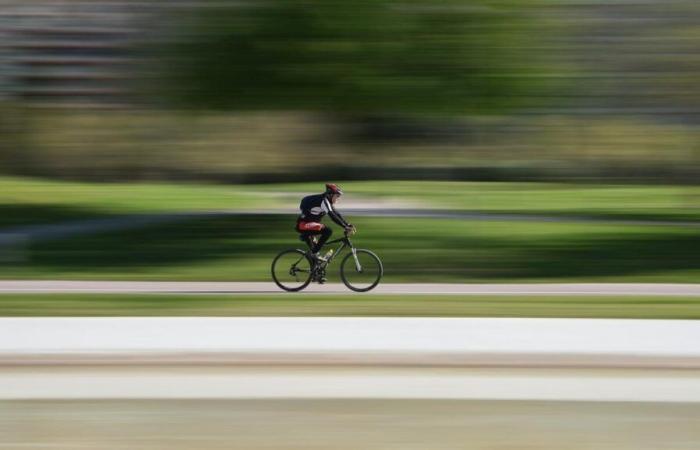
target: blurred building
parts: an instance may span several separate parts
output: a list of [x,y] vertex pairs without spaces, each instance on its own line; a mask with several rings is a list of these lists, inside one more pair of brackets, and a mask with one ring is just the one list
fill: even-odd
[[154,3],[123,0],[107,1],[65,0],[0,0],[0,95],[7,99],[25,101],[33,104],[90,105],[114,106],[128,103],[132,100],[129,87],[137,60],[132,43],[142,38]]
[[587,0],[575,1],[549,2],[546,8],[551,19],[561,27],[562,31],[553,47],[547,50],[556,55],[556,59],[565,62],[571,77],[568,88],[560,92],[561,97],[547,112],[605,115],[657,116],[672,120],[681,119],[700,120],[700,89],[696,83],[700,73],[700,54],[697,50],[700,43],[700,32],[697,25],[700,18],[700,2],[689,0],[652,1],[648,0],[616,0],[604,1]]

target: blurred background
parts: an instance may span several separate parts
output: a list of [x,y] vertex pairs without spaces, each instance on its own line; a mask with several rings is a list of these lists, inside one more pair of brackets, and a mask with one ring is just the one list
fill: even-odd
[[698,180],[699,58],[700,33],[697,28],[700,6],[691,1],[528,1],[451,0],[424,2],[366,1],[351,5],[338,1],[183,1],[3,0],[0,4],[0,70],[2,171],[6,174],[70,179],[119,181],[181,179],[239,183],[339,179],[399,179],[533,181],[556,180],[673,183],[692,183]]
[[650,2],[629,0],[597,1],[368,1],[352,6],[339,1],[265,2],[205,1],[3,1],[0,5],[1,61],[0,66],[2,171],[7,174],[91,180],[180,179],[249,183],[258,182],[339,179],[541,180],[689,183],[698,180],[698,39],[697,21],[700,7],[689,1]]
[[[377,252],[385,264],[385,283],[638,282],[698,283],[700,269],[700,2],[689,0],[197,0],[0,0],[0,283],[15,280],[265,281],[271,286],[264,294],[189,295],[12,293],[0,294],[0,316],[91,316],[442,316],[700,319],[700,297],[688,295],[558,296],[377,295],[279,294],[269,278],[270,263],[279,250],[300,245],[293,227],[301,197],[322,192],[324,182],[337,182],[346,193],[336,207],[359,229],[354,244]],[[211,375],[252,377],[315,372],[313,367],[207,367],[176,360],[174,367],[98,367],[63,367],[12,360],[0,354],[0,379],[30,387],[0,402],[0,445],[4,448],[379,448],[431,448],[538,449],[698,449],[698,403],[647,403],[613,402],[506,401],[439,399],[410,400],[336,399],[133,400],[75,399],[70,389],[54,389],[52,400],[41,399],[43,386],[84,373],[87,387],[136,379],[151,369],[158,385],[168,386],[176,372],[197,378],[191,386],[207,386]],[[613,391],[629,380],[650,376],[649,386],[674,394],[698,380],[697,359],[684,370],[651,376],[644,371],[521,367],[524,379],[546,387],[549,377],[584,392],[579,380],[605,378]],[[425,392],[447,380],[492,380],[529,390],[508,377],[513,365],[528,365],[517,357],[489,373],[473,367],[450,370],[421,361]],[[388,373],[405,380],[403,368],[368,369],[365,388]],[[340,372],[326,366],[319,379],[330,384]],[[332,268],[328,281],[340,282]]]
[[[267,281],[267,265],[277,249],[296,242],[291,223],[300,197],[321,191],[323,181],[339,182],[348,194],[339,205],[360,228],[361,243],[386,257],[388,281],[430,281],[591,279],[687,281],[699,275],[698,217],[700,213],[700,106],[699,4],[686,0],[650,1],[364,1],[353,5],[338,1],[178,1],[1,0],[0,9],[0,219],[5,277],[234,279]],[[428,214],[400,219],[377,217],[388,210],[458,210],[450,219]],[[47,225],[86,222],[78,230]],[[241,209],[258,211],[264,216],[236,216]],[[168,216],[218,210],[219,215]]]

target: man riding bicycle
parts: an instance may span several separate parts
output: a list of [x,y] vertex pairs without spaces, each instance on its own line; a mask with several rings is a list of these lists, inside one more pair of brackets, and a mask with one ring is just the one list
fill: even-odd
[[[300,208],[301,212],[297,220],[296,229],[300,234],[302,239],[307,243],[310,249],[310,256],[317,262],[324,262],[327,260],[318,253],[328,240],[332,234],[332,230],[320,222],[327,213],[335,223],[344,228],[346,233],[352,233],[356,230],[353,225],[347,222],[337,210],[333,206],[344,192],[335,184],[330,183],[325,185],[326,189],[324,193],[320,194],[307,196],[303,198],[300,204]],[[313,236],[319,236],[317,241],[314,243]]]

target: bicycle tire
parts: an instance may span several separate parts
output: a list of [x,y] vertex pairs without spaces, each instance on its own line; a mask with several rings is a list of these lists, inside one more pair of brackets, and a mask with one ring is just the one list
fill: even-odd
[[[374,262],[374,268],[370,270],[376,269],[376,275],[369,285],[363,287],[359,287],[352,283],[348,278],[349,273],[356,272],[356,268],[354,262],[353,253],[350,253],[345,256],[341,263],[340,270],[341,279],[346,287],[356,292],[366,292],[371,290],[379,284],[383,275],[383,266],[379,257],[374,253],[365,249],[356,249],[356,253],[369,256],[369,260]],[[346,264],[350,261],[351,263],[350,270],[346,269]]]
[[[282,289],[289,292],[295,292],[300,291],[305,288],[310,284],[312,277],[312,271],[313,263],[306,253],[306,252],[300,249],[289,249],[281,252],[275,257],[271,265],[271,274],[274,282]],[[285,255],[297,254],[299,258],[296,264],[303,260],[308,263],[308,271],[304,280],[301,281],[301,284],[292,286],[288,285],[289,283],[285,284],[280,278],[281,273],[278,274],[276,270],[278,264]],[[279,269],[286,273],[287,268],[280,267]],[[288,268],[290,272],[294,269],[294,265]],[[302,270],[300,273],[304,273]]]

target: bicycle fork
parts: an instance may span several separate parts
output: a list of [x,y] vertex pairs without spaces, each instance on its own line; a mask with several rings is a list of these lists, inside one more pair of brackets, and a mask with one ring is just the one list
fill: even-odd
[[351,250],[355,264],[357,272],[360,273],[362,273],[362,268],[360,264],[359,260],[357,256],[357,252],[355,248],[353,247]]

